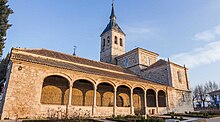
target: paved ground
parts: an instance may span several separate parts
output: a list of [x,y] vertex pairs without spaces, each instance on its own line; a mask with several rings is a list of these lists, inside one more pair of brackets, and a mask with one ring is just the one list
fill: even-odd
[[215,117],[217,118],[211,118],[206,120],[206,122],[220,122],[220,117]]

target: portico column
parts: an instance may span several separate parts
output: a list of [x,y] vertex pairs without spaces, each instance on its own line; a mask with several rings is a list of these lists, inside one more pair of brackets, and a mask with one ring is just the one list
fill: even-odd
[[68,105],[70,106],[71,105],[72,97],[72,89],[73,85],[71,84],[70,83],[69,90],[69,94]]
[[130,96],[130,114],[134,115],[134,111],[133,100],[133,89],[131,89]]
[[144,105],[145,115],[149,114],[148,113],[147,104],[147,100],[146,96],[147,98],[146,91],[144,91]]
[[117,103],[117,99],[116,101],[117,97],[117,88],[114,88],[114,102],[113,113],[115,117],[116,115]]
[[157,115],[159,111],[158,102],[158,91],[156,91],[156,107]]
[[94,92],[93,101],[92,114],[94,116],[96,112],[96,97],[97,87],[98,86],[94,85]]

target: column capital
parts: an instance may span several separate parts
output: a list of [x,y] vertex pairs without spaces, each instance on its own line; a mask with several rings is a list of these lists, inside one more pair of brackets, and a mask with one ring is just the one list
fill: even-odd
[[117,92],[117,87],[114,87],[113,91],[116,92]]

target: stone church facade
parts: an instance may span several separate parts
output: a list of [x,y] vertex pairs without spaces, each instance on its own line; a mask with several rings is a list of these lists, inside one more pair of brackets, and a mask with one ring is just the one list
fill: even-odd
[[109,23],[101,35],[101,41],[100,62],[78,57],[74,55],[70,55],[45,49],[36,49],[12,48],[3,97],[0,110],[1,115],[1,119],[8,118],[12,119],[21,118],[35,118],[56,116],[62,116],[62,114],[69,116],[77,114],[83,116],[100,116],[123,115],[132,115],[136,114],[146,115],[161,114],[169,112],[178,112],[193,111],[191,100],[191,94],[188,77],[188,70],[185,66],[181,66],[170,61],[158,60],[158,54],[141,48],[137,48],[128,52],[125,51],[125,34],[116,22],[116,18],[113,5]]

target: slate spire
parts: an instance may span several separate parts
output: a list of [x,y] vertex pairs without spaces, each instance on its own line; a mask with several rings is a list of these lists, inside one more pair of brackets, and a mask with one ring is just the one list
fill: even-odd
[[112,7],[111,14],[109,18],[110,18],[110,21],[107,26],[104,30],[100,36],[101,36],[105,33],[111,30],[115,30],[119,32],[119,33],[123,33],[125,36],[125,34],[116,22],[116,18],[114,10],[114,1],[112,1]]
[[111,21],[115,22],[116,18],[114,11],[114,2],[112,2],[112,9],[110,19]]

